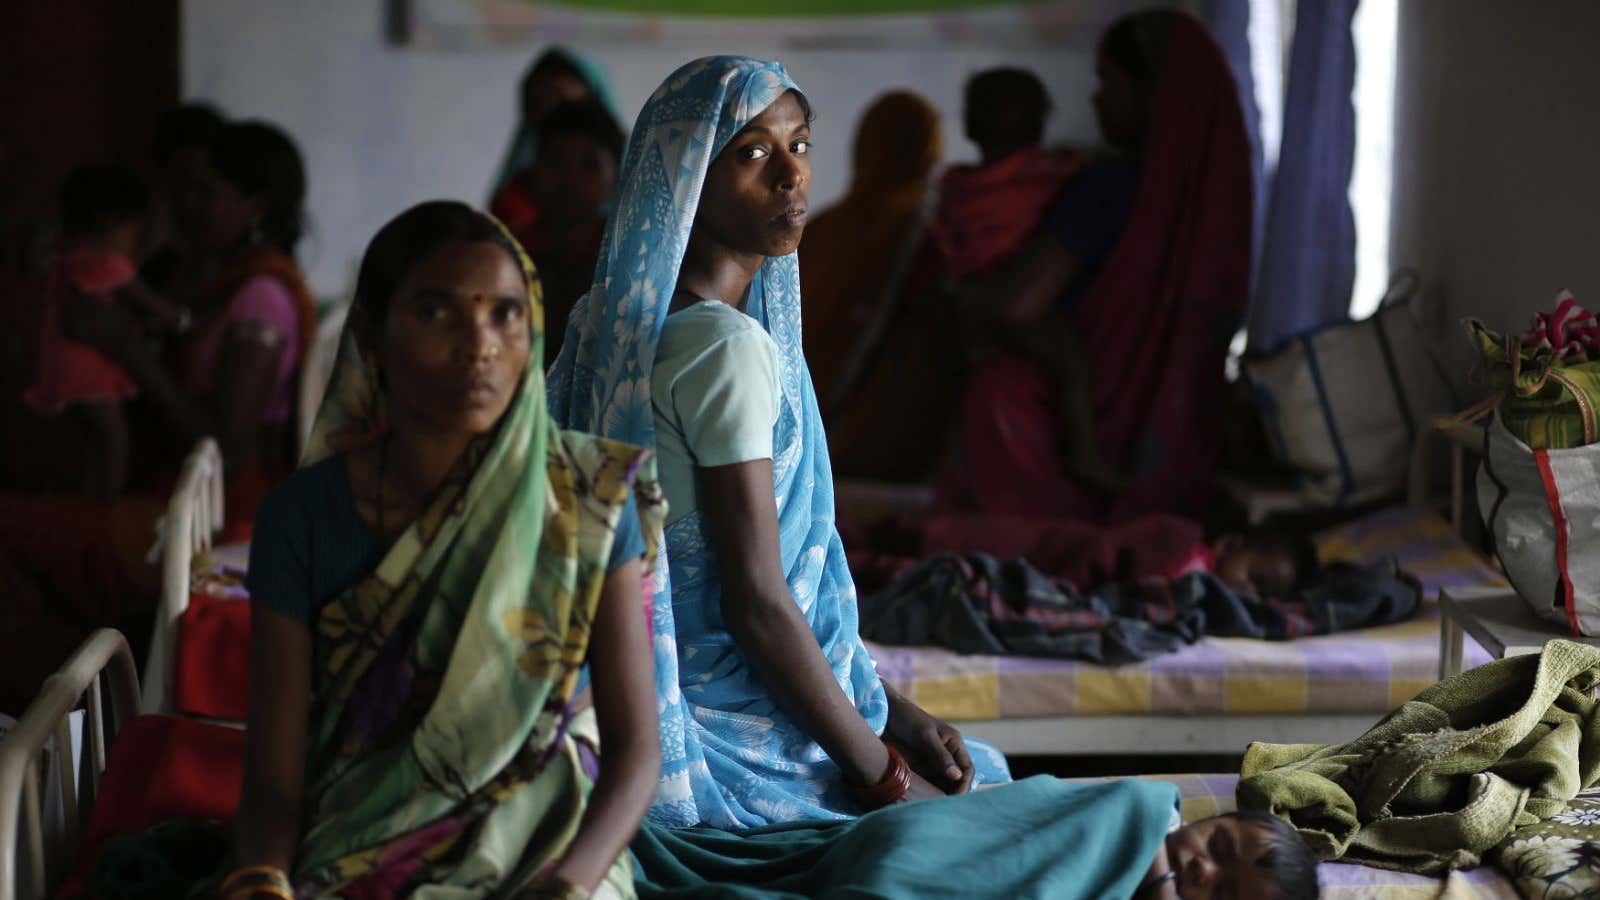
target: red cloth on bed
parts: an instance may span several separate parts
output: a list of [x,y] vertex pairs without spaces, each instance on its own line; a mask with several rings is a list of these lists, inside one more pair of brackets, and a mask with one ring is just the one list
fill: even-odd
[[86,874],[108,841],[118,837],[143,833],[160,822],[182,817],[232,822],[243,782],[244,730],[172,716],[137,716],[117,733],[80,851],[77,867],[58,897],[80,896]]
[[960,446],[963,460],[940,487],[942,508],[1122,521],[1159,511],[1199,516],[1205,506],[1219,449],[1225,408],[1224,360],[1249,302],[1252,196],[1248,143],[1232,74],[1216,43],[1193,17],[1178,15],[1173,22],[1162,81],[1157,94],[1137,200],[1122,236],[1072,317],[1072,325],[1093,362],[1095,436],[1104,457],[1131,469],[1129,487],[1110,500],[1082,489],[1062,474],[1056,444],[1056,407],[1023,361],[999,358],[995,364],[1012,368],[987,378],[982,369],[971,379]]
[[189,606],[180,618],[174,667],[173,698],[176,709],[184,713],[221,719],[242,720],[246,717],[249,677],[250,604],[247,600],[211,597],[203,594],[191,594]]

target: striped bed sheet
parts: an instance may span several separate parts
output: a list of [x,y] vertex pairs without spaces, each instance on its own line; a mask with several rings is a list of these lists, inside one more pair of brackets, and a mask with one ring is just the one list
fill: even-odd
[[[1268,715],[1384,713],[1436,682],[1439,662],[1438,590],[1445,587],[1504,586],[1506,581],[1437,515],[1406,507],[1382,510],[1316,537],[1322,559],[1373,562],[1391,556],[1424,583],[1428,599],[1417,617],[1405,623],[1283,642],[1208,637],[1178,652],[1141,663],[1114,667],[1074,661],[958,654],[941,648],[869,645],[883,677],[935,716],[956,722],[1067,716],[1120,715]],[[1488,661],[1488,655],[1468,639],[1465,662],[1469,667]]]
[[[1436,898],[1484,898],[1488,900],[1514,900],[1519,896],[1512,883],[1499,869],[1489,865],[1470,870],[1456,871],[1442,878],[1398,872],[1347,863],[1321,863],[1318,868],[1321,896],[1327,900],[1355,900],[1360,897],[1375,900],[1432,900]],[[1172,782],[1178,789],[1180,796],[1180,814],[1185,823],[1232,811],[1236,808],[1235,799],[1236,774],[1140,775],[1146,779]],[[1102,779],[1068,779],[1089,781]]]

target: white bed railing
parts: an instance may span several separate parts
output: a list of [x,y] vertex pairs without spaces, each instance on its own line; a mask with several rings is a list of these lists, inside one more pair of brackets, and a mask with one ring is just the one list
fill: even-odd
[[141,707],[145,713],[172,712],[173,670],[180,618],[189,604],[191,570],[195,555],[208,552],[224,524],[224,486],[223,461],[217,443],[211,438],[202,439],[184,462],[176,488],[170,500],[153,555],[158,556],[161,570],[161,589],[146,665]]
[[[133,659],[125,638],[113,629],[102,629],[94,633],[43,686],[14,729],[0,741],[0,900],[41,900],[52,895],[76,858],[85,824],[81,815],[94,806],[113,734],[137,714],[139,685]],[[70,716],[81,700],[85,711],[84,767],[75,766]],[[59,832],[47,836],[44,809],[49,789],[58,792],[62,816]],[[109,691],[112,714],[108,723],[103,698]]]

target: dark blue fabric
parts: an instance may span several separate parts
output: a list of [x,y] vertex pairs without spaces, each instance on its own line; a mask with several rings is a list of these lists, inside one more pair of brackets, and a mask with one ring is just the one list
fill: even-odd
[[1137,198],[1141,176],[1140,166],[1134,161],[1118,159],[1095,163],[1069,181],[1043,221],[1040,229],[1061,243],[1073,256],[1080,266],[1080,273],[1059,299],[1059,308],[1069,312],[1080,303],[1123,234]]
[[1348,316],[1355,275],[1355,225],[1348,194],[1354,159],[1355,117],[1352,99],[1356,71],[1352,24],[1357,0],[1298,0],[1285,103],[1281,150],[1271,184],[1257,286],[1249,316],[1249,342],[1251,349],[1268,354],[1296,335]]
[[[267,494],[255,519],[248,572],[245,581],[252,600],[309,626],[313,613],[370,574],[382,560],[383,550],[360,517],[348,479],[343,453],[297,471]],[[635,502],[631,492],[618,523],[608,567],[609,572],[643,555],[645,549]]]
[[1051,579],[1023,560],[1000,560],[984,553],[934,555],[912,566],[883,591],[861,599],[862,634],[870,640],[893,645],[939,645],[964,654],[1029,656],[1117,664],[1140,661],[1176,651],[1207,636],[1282,640],[1408,621],[1418,610],[1422,595],[1420,584],[1389,560],[1366,566],[1331,564],[1300,589],[1281,599],[1264,599],[1236,593],[1210,573],[1192,573],[1173,580],[1154,579],[1101,585],[1083,592],[1064,579]]

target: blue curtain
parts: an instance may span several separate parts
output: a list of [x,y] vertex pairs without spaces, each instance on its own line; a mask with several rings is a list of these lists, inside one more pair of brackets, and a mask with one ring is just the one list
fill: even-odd
[[1249,38],[1250,0],[1212,0],[1207,11],[1207,24],[1230,66],[1238,88],[1240,105],[1250,146],[1253,201],[1252,275],[1258,271],[1265,221],[1268,175],[1265,171],[1259,107],[1257,103]]
[[1252,350],[1267,352],[1306,329],[1347,318],[1353,285],[1355,264],[1355,226],[1347,195],[1354,159],[1355,116],[1352,99],[1356,71],[1352,24],[1357,0],[1298,0],[1284,113],[1282,146],[1269,191],[1258,275],[1249,321],[1249,339]]

